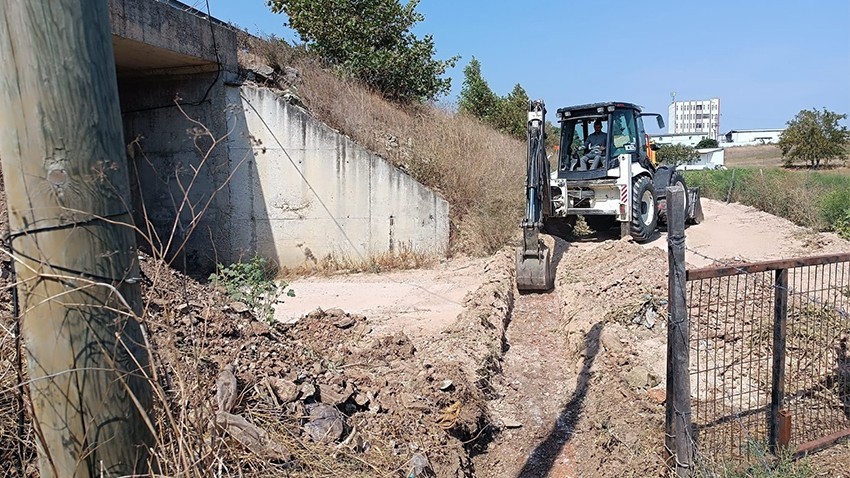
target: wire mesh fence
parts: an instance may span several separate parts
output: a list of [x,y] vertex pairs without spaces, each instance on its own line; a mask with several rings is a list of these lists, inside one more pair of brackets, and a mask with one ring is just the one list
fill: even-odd
[[704,469],[725,470],[751,466],[781,449],[803,452],[823,446],[850,433],[850,359],[847,351],[850,329],[850,253],[798,259],[722,266],[688,270],[685,290],[690,327],[688,342],[692,431],[696,464]]

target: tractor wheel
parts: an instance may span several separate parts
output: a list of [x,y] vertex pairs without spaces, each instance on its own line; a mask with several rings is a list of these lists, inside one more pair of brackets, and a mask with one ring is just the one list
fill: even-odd
[[656,197],[652,180],[647,176],[640,176],[634,182],[632,190],[632,208],[631,235],[636,242],[645,242],[653,235],[656,229],[658,216]]

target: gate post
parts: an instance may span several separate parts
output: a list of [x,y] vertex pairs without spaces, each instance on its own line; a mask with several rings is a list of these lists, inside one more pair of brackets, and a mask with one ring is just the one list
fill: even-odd
[[687,477],[691,474],[693,462],[693,452],[691,436],[691,417],[689,359],[689,321],[685,294],[686,286],[685,243],[684,227],[685,221],[685,193],[683,188],[679,186],[666,187],[668,242],[668,315],[667,338],[667,387],[665,415],[665,447],[669,457],[670,465],[679,477]]
[[781,425],[782,421],[788,421],[788,415],[782,416],[782,404],[785,393],[784,387],[785,377],[786,341],[788,298],[788,269],[780,269],[775,272],[775,289],[773,341],[772,377],[771,400],[768,429],[769,433],[768,440],[770,452],[775,454],[778,449],[788,445],[788,432],[782,434]]

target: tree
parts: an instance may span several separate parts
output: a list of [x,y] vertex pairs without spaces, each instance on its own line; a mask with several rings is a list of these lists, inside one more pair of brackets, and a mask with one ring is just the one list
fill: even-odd
[[699,158],[699,154],[694,147],[681,144],[665,144],[660,146],[657,152],[657,158],[660,163],[668,164],[673,166],[677,166],[683,164],[691,164]]
[[434,43],[431,34],[418,39],[411,31],[415,24],[424,20],[424,16],[414,11],[419,0],[411,0],[404,5],[398,0],[267,0],[267,4],[274,13],[284,12],[289,18],[288,26],[294,29],[311,50],[330,63],[336,65],[345,73],[362,81],[389,99],[400,102],[423,101],[435,98],[448,92],[451,85],[449,78],[442,78],[447,69],[455,65],[457,56],[444,61],[434,59]]
[[708,148],[718,148],[719,144],[717,140],[716,139],[708,138],[702,138],[704,139],[700,140],[696,147],[697,149]]
[[458,102],[459,111],[470,115],[488,123],[490,118],[495,112],[498,98],[490,88],[488,84],[481,74],[481,66],[479,61],[474,56],[464,70],[464,79]]
[[847,118],[847,114],[839,114],[825,109],[821,111],[815,109],[809,110],[802,110],[791,120],[787,122],[787,127],[780,136],[779,146],[784,159],[785,166],[790,166],[796,162],[808,163],[812,168],[818,168],[822,162],[825,166],[832,160],[846,157],[847,149],[850,144],[850,133],[846,127],[838,124],[842,120]]
[[510,94],[504,98],[500,98],[497,104],[496,113],[491,123],[495,128],[504,133],[519,138],[525,138],[527,127],[527,118],[529,97],[524,89],[520,84],[516,84]]

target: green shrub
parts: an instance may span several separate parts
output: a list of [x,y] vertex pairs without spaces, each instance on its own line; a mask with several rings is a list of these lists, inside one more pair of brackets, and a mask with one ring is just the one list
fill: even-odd
[[850,210],[850,177],[837,174],[795,171],[773,168],[762,169],[750,168],[737,168],[725,170],[702,170],[685,172],[686,181],[689,187],[700,187],[702,196],[708,198],[738,202],[787,219],[799,225],[819,230],[833,230],[838,232],[842,221]]
[[843,188],[834,190],[825,195],[821,201],[820,208],[824,219],[826,223],[833,226],[842,220],[846,219],[850,211],[850,188]]
[[[233,300],[242,302],[249,306],[259,318],[268,322],[273,320],[274,313],[273,306],[282,295],[285,283],[279,283],[274,280],[276,270],[268,260],[256,254],[249,262],[239,262],[226,266],[218,264],[216,273],[210,275],[209,279],[214,285],[223,287]],[[294,295],[290,289],[289,296]]]
[[845,210],[844,215],[840,217],[833,223],[833,228],[837,234],[841,237],[845,239],[850,240],[850,210]]

